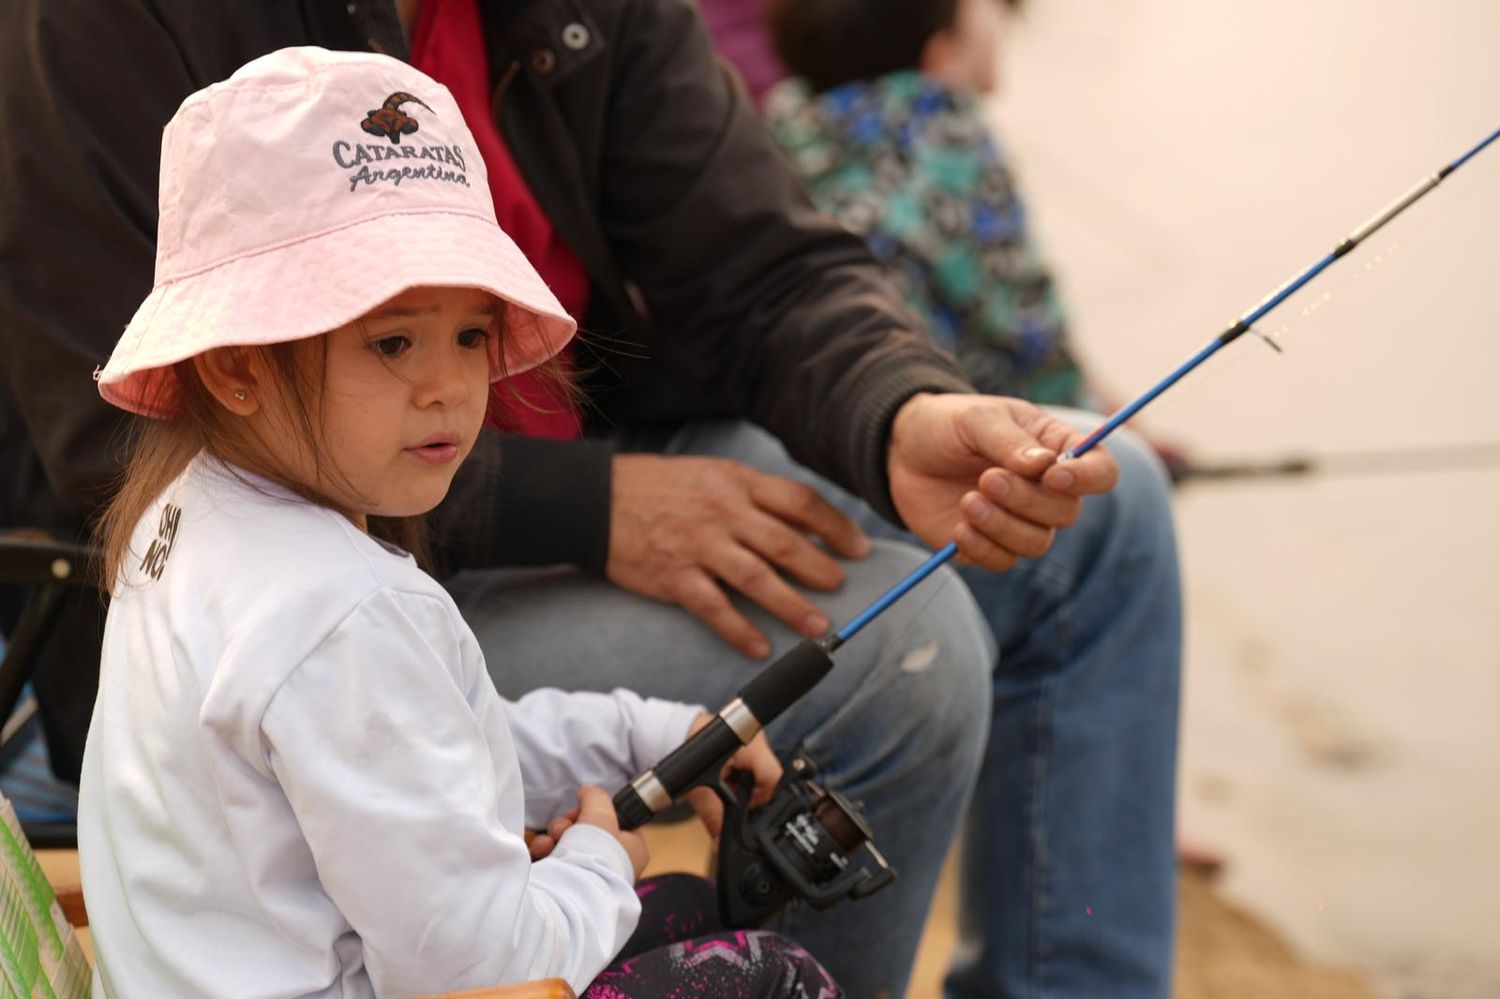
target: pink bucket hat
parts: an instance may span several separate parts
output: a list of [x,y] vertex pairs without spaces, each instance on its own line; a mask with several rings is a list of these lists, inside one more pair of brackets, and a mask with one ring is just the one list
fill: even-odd
[[118,407],[161,418],[175,412],[179,387],[170,365],[218,346],[267,344],[301,339],[340,328],[405,290],[423,285],[480,288],[524,310],[535,322],[514,323],[490,343],[492,379],[529,369],[559,352],[577,326],[496,220],[484,165],[454,99],[442,85],[404,63],[385,56],[302,47],[284,49],[248,63],[227,80],[190,95],[165,129],[161,161],[159,225],[154,287],[129,324],[98,378],[100,395]]

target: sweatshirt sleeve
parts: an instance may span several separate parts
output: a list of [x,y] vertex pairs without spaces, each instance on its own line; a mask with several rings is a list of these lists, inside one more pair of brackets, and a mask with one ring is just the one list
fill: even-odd
[[623,945],[640,917],[629,858],[611,835],[592,827],[574,827],[550,857],[532,865],[522,835],[520,778],[498,696],[490,686],[487,699],[460,644],[451,609],[438,596],[381,590],[362,601],[281,684],[260,719],[267,766],[283,789],[313,856],[321,885],[362,941],[366,963],[376,994],[423,994],[560,975],[581,992]]
[[693,720],[704,711],[701,707],[645,698],[622,688],[607,694],[541,689],[505,704],[526,788],[527,826],[539,829],[576,804],[576,789],[583,783],[598,785],[611,793],[682,743]]

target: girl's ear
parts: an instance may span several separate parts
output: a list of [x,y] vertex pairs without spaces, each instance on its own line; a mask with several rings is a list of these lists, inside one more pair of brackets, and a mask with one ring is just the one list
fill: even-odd
[[220,405],[237,416],[248,417],[260,410],[263,402],[257,392],[264,384],[259,375],[262,366],[257,363],[259,358],[252,348],[236,346],[214,348],[192,358],[193,365],[204,386]]

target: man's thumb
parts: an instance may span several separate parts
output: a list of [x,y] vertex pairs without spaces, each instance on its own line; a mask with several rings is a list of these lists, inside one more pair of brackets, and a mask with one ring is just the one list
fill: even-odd
[[994,464],[1029,479],[1037,478],[1056,461],[1057,453],[1041,444],[1033,434],[1019,424],[1006,413],[992,409],[984,411],[981,424],[974,435],[975,442],[984,458]]

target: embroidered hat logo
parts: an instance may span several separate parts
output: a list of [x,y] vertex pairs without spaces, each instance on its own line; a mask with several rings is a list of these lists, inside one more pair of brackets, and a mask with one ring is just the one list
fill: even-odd
[[417,97],[406,92],[396,92],[387,97],[380,108],[369,111],[366,118],[361,122],[361,128],[369,134],[388,137],[392,144],[399,144],[402,135],[409,135],[418,131],[419,126],[416,120],[400,110],[401,104],[409,102],[417,104],[432,113],[431,108]]
[[[361,185],[372,186],[382,182],[398,186],[405,180],[427,179],[469,187],[463,151],[460,145],[400,144],[401,135],[411,136],[419,130],[419,121],[401,110],[401,105],[409,103],[419,105],[435,116],[436,112],[422,100],[407,92],[399,91],[389,95],[380,108],[369,111],[359,125],[364,132],[389,139],[389,144],[375,143],[354,144],[340,139],[333,144],[332,155],[339,168],[357,171],[348,176],[350,194],[359,189]],[[402,160],[402,165],[371,169],[369,163]],[[418,166],[403,161],[425,160],[427,164]]]

